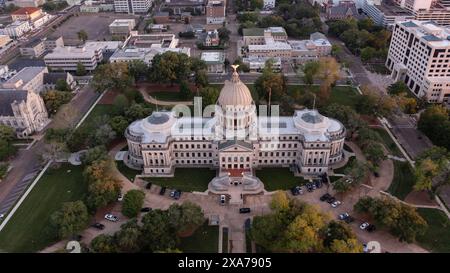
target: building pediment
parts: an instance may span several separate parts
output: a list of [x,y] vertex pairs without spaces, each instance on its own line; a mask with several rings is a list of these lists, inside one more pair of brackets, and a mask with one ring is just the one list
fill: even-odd
[[236,141],[232,140],[234,141],[227,141],[219,144],[219,150],[222,152],[251,152],[253,151],[253,147],[252,144],[244,141]]

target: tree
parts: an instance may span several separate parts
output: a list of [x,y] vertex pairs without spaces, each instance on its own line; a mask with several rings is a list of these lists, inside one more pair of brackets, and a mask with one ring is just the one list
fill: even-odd
[[106,90],[113,89],[120,91],[126,90],[131,85],[133,81],[133,77],[130,75],[129,66],[126,62],[119,62],[117,63],[113,63],[103,64],[97,67],[94,73],[92,81],[92,85],[98,92],[102,92]]
[[89,165],[96,161],[103,160],[107,160],[108,158],[108,154],[105,146],[101,145],[88,149],[86,152],[82,157],[82,161],[85,165]]
[[384,150],[384,146],[378,142],[370,141],[365,146],[363,150],[363,152],[367,159],[373,163],[375,167],[377,167],[381,161],[386,159],[386,156]]
[[61,106],[67,103],[71,100],[73,96],[71,93],[63,91],[50,90],[48,91],[40,93],[42,97],[48,113],[53,114],[55,114]]
[[218,29],[218,33],[221,44],[224,44],[228,42],[230,38],[229,36],[231,32],[226,27],[222,27]]
[[90,246],[93,251],[97,253],[116,253],[118,249],[118,248],[115,241],[113,236],[104,234],[100,234],[92,240]]
[[146,106],[145,104],[135,103],[136,104],[132,104],[125,112],[125,116],[129,121],[133,121],[139,119],[141,119],[146,117],[151,114],[152,109]]
[[387,90],[390,95],[399,95],[402,93],[408,93],[409,90],[407,86],[404,82],[400,81],[398,81],[390,85],[387,89]]
[[61,91],[71,91],[71,89],[66,80],[64,79],[58,79],[56,82],[55,89]]
[[152,61],[152,65],[150,71],[150,78],[155,81],[161,83],[180,83],[187,80],[191,72],[192,67],[191,65],[192,61],[190,57],[183,53],[178,53],[169,51],[162,54],[159,54],[154,57]]
[[77,64],[76,73],[74,73],[78,76],[84,76],[88,73],[87,72],[84,65],[80,62],[78,62]]
[[9,142],[13,141],[16,137],[16,134],[13,128],[12,127],[1,124],[0,125],[0,139]]
[[82,201],[78,201],[74,202],[68,202],[63,204],[61,209],[53,213],[50,218],[51,223],[56,229],[58,236],[60,239],[69,237],[74,235],[84,229],[88,225],[89,217],[88,212],[86,207]]
[[17,151],[17,148],[10,142],[4,139],[0,139],[0,160],[4,160],[11,156],[15,155]]
[[436,146],[425,151],[417,158],[416,163],[416,167],[414,172],[415,176],[415,181],[414,190],[428,190],[432,194],[436,193],[445,185],[450,184],[450,169],[449,165],[450,161],[450,155],[444,147],[436,147]]
[[109,124],[113,131],[115,132],[116,136],[120,136],[124,134],[125,131],[129,124],[128,120],[123,116],[115,116],[110,120]]
[[129,63],[129,73],[134,79],[136,81],[143,79],[147,76],[149,70],[149,66],[144,62],[141,60],[134,60]]
[[206,86],[208,87],[203,87],[200,92],[200,96],[202,97],[202,102],[205,107],[209,105],[215,105],[219,96],[220,92],[217,88],[210,86]]
[[202,87],[206,87],[208,84],[208,76],[205,70],[201,70],[197,72],[196,71],[194,81],[197,88],[197,89]]
[[302,69],[304,74],[303,79],[303,80],[306,84],[311,85],[314,83],[314,78],[319,71],[320,67],[320,66],[319,62],[315,61],[310,61],[305,63]]
[[175,203],[170,206],[167,212],[171,226],[175,229],[175,231],[178,235],[192,232],[202,224],[206,221],[203,213],[200,207],[193,203],[189,202],[185,202],[180,205]]
[[180,83],[179,90],[180,97],[184,99],[188,99],[192,97],[192,93],[188,84],[186,81],[184,81]]
[[371,47],[364,47],[361,51],[360,57],[363,62],[367,62],[374,58],[376,54],[376,49],[375,49]]
[[331,221],[325,230],[325,234],[324,245],[330,252],[337,253],[361,253],[363,249],[361,245],[356,238],[356,236],[352,230],[348,225],[334,221]]
[[116,201],[120,193],[121,187],[121,182],[112,176],[112,164],[115,164],[109,159],[105,159],[103,160],[97,160],[93,162],[85,168],[83,175],[88,182],[88,186],[87,205],[89,209],[93,211],[100,207],[105,206],[110,203]]
[[277,191],[273,196],[270,205],[271,209],[275,210],[276,211],[283,211],[289,209],[289,199],[287,195],[284,191]]
[[116,133],[111,127],[108,123],[106,123],[96,128],[96,130],[92,132],[91,136],[91,140],[92,144],[97,145],[105,145],[109,143],[111,141],[116,138]]
[[141,243],[140,239],[141,235],[141,231],[136,219],[134,219],[126,223],[121,226],[121,230],[115,233],[114,235],[117,247],[120,252],[131,253],[140,251],[141,247]]
[[272,213],[262,216],[255,216],[250,231],[250,237],[259,245],[271,251],[280,252],[310,252],[323,250],[323,237],[322,232],[329,220],[329,216],[322,214],[315,208],[302,202],[297,199],[288,199],[288,204],[286,207],[286,195],[282,193],[277,194],[273,199],[272,206],[274,209]]
[[122,214],[130,218],[136,217],[140,211],[143,205],[145,197],[145,193],[143,191],[139,190],[129,190],[125,195],[123,200],[122,209]]
[[262,74],[255,82],[255,88],[258,93],[259,97],[265,97],[268,102],[269,106],[270,106],[272,99],[276,100],[281,98],[286,92],[286,80],[282,73],[274,73],[272,69],[272,63],[270,60],[266,62],[265,67]]
[[424,233],[427,228],[427,223],[417,212],[415,208],[405,204],[401,203],[389,198],[375,198],[367,196],[360,199],[354,206],[354,210],[360,213],[368,213],[373,217],[376,223],[389,229],[389,230],[393,235],[398,237],[400,241],[404,241],[411,243],[415,241],[416,236]]
[[83,30],[78,31],[77,34],[78,39],[84,43],[85,43],[88,38],[88,35],[86,31],[82,29]]
[[129,106],[129,102],[127,97],[123,94],[118,94],[114,100],[113,104],[116,109],[119,113],[123,113],[128,106]]
[[418,129],[422,132],[436,145],[444,147],[447,149],[450,149],[450,138],[448,137],[450,134],[450,123],[448,114],[448,110],[444,106],[435,105],[428,107],[425,111],[421,113],[418,123]]
[[179,239],[177,236],[174,236],[175,231],[173,227],[170,226],[170,220],[167,212],[157,209],[151,211],[145,215],[142,219],[142,236],[141,238],[143,246],[143,251],[159,251],[167,249],[175,249],[178,243]]

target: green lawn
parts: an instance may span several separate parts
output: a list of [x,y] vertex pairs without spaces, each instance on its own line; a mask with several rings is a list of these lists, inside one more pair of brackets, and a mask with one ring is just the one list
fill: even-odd
[[128,167],[122,162],[124,161],[115,161],[116,163],[117,169],[126,177],[131,181],[133,182],[136,175],[138,175],[142,173],[142,171],[135,170]]
[[[10,221],[0,233],[0,250],[10,252],[33,252],[38,251],[57,241],[54,234],[49,227],[50,226],[49,219],[50,215],[61,207],[62,203],[79,200],[83,198],[87,190],[87,185],[82,176],[83,167],[79,166],[73,166],[67,164],[58,169],[49,169],[40,180],[13,216]],[[66,172],[71,169],[70,173]]]
[[166,101],[181,101],[190,100],[181,98],[179,92],[169,92],[159,91],[157,92],[153,92],[149,93],[151,96],[159,100]]
[[386,130],[381,128],[374,128],[375,131],[379,134],[383,141],[385,146],[393,156],[403,157],[403,155],[400,150],[396,144],[392,139]]
[[428,225],[428,229],[426,233],[422,236],[417,236],[417,242],[424,247],[434,252],[441,252],[450,253],[450,221],[447,217],[444,212],[436,209],[431,209],[419,208],[418,211],[421,216],[427,221]]
[[[356,99],[359,95],[355,88],[347,86],[335,86],[332,90],[330,98],[329,104],[334,103],[346,105],[354,107],[357,101]],[[287,94],[291,96],[297,92],[303,95],[307,88],[317,93],[319,90],[319,86],[315,85],[314,86],[300,85],[287,85]],[[224,84],[211,84],[211,86],[215,87],[220,91]],[[250,91],[254,92],[254,84],[246,84]]]
[[256,176],[264,183],[264,187],[267,191],[286,190],[298,185],[302,185],[308,182],[301,177],[297,177],[287,168],[264,168],[264,169],[256,171]]
[[171,189],[176,189],[187,192],[194,191],[206,191],[208,187],[209,182],[216,176],[216,171],[205,168],[177,168],[174,177],[164,178],[159,177],[157,178],[145,178],[145,180],[151,182],[156,185],[165,186]]
[[335,174],[345,174],[345,173],[347,169],[351,169],[353,165],[356,160],[356,158],[355,156],[351,156],[349,160],[346,165],[340,168],[335,169],[333,170]]
[[405,199],[408,194],[413,190],[414,182],[414,175],[410,165],[406,162],[393,161],[394,163],[394,177],[392,182],[388,190],[388,192],[402,200]]
[[110,117],[114,115],[115,115],[115,110],[114,105],[110,104],[97,104],[93,109],[79,128],[91,126],[95,118],[105,115],[109,115]]
[[206,222],[196,230],[193,235],[185,238],[181,238],[180,246],[180,250],[184,253],[218,253],[219,226],[209,226],[208,221],[204,221]]

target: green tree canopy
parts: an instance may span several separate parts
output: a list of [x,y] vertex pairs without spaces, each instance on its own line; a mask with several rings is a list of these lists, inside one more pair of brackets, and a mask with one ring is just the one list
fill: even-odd
[[87,226],[89,219],[88,211],[86,207],[82,201],[76,201],[74,202],[68,202],[63,204],[62,208],[52,214],[50,218],[51,224],[55,228],[60,239],[67,238],[70,236],[73,236],[77,233],[81,231]]
[[130,190],[125,194],[122,205],[122,214],[130,218],[136,217],[140,211],[144,203],[145,195],[144,191],[138,190]]

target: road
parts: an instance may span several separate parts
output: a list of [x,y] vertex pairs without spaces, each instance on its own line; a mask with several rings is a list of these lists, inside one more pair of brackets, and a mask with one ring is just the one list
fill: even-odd
[[[34,176],[44,165],[41,159],[41,156],[45,148],[45,144],[41,134],[35,137],[41,138],[28,150],[20,150],[10,164],[12,168],[5,179],[0,182],[0,213],[6,213],[14,204],[32,181]],[[70,117],[71,121],[61,125],[54,121],[49,124],[46,129],[51,128],[56,128],[65,127],[69,124],[73,124],[83,116],[94,102],[99,95],[89,87],[86,87],[79,92],[69,104],[69,108],[76,109],[73,116]],[[61,118],[64,113],[58,112],[54,119],[62,119],[67,120],[67,118]]]
[[[416,124],[409,116],[402,114],[395,114],[388,118],[388,120],[392,126],[392,132],[402,146],[413,160],[422,152],[432,146],[432,142],[422,133],[417,128]],[[342,49],[338,55],[340,61],[346,61],[347,64],[353,76],[354,84],[363,86],[368,85],[375,87],[386,95],[386,89],[377,82],[373,82],[371,78],[367,76],[367,71],[359,58],[351,53],[339,39],[329,37],[330,43],[339,45]]]

